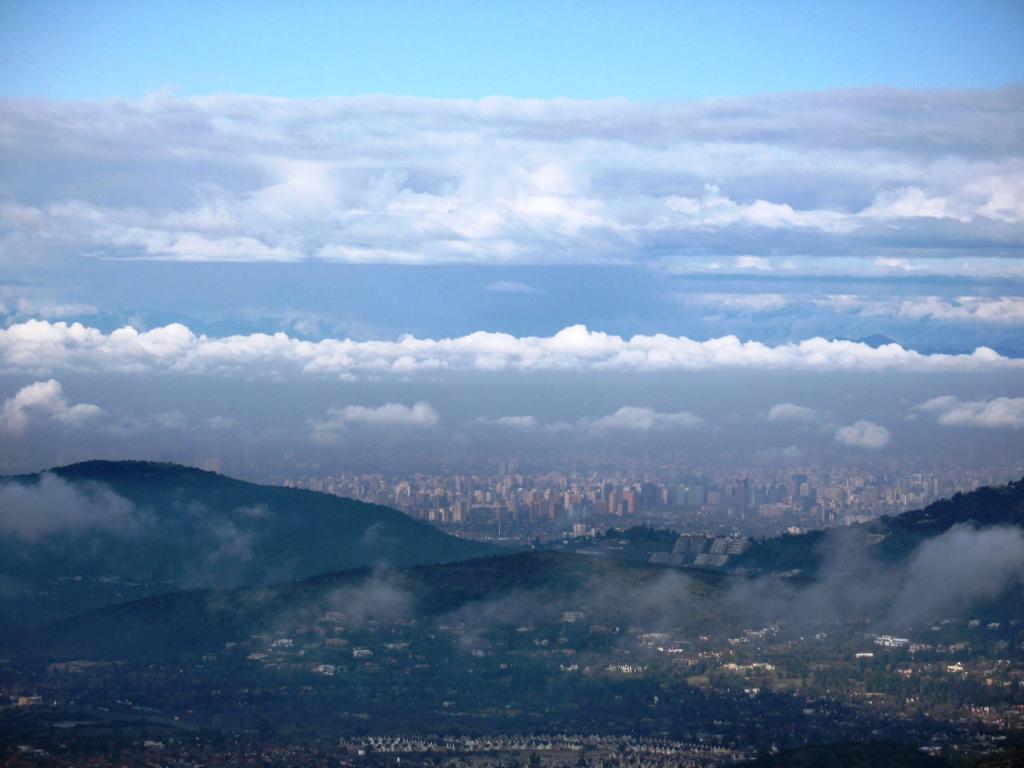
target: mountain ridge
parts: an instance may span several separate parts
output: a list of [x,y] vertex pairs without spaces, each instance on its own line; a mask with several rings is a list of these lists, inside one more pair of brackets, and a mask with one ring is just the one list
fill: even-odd
[[935,501],[921,509],[911,510],[895,516],[882,516],[869,521],[839,528],[824,529],[754,541],[749,549],[730,563],[730,568],[766,573],[799,571],[814,575],[830,551],[838,547],[862,546],[882,562],[896,562],[906,557],[924,540],[945,533],[958,524],[982,528],[1001,525],[1024,526],[1024,478],[999,486],[984,486],[966,493],[958,493],[949,498]]
[[313,491],[258,484],[179,464],[138,461],[87,461],[37,473],[0,478],[0,575],[15,586],[0,595],[0,612],[19,621],[56,618],[102,604],[198,586],[232,587],[298,580],[328,572],[386,563],[397,567],[464,559],[498,551],[494,546],[454,537],[394,509]]

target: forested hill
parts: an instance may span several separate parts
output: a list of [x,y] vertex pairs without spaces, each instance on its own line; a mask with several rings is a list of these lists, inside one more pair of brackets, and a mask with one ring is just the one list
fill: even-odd
[[399,569],[361,569],[325,574],[299,582],[224,590],[188,590],[105,607],[24,634],[3,651],[56,658],[160,659],[192,657],[225,648],[223,644],[261,632],[302,633],[325,612],[343,612],[348,625],[427,621],[448,615],[452,621],[480,623],[481,631],[512,622],[555,622],[564,611],[581,611],[591,618],[606,620],[609,627],[626,622],[652,622],[679,613],[695,628],[709,629],[721,621],[716,604],[706,599],[722,588],[724,576],[708,573],[689,578],[646,563],[601,559],[559,552],[526,551],[477,559]]
[[925,540],[942,534],[959,524],[980,528],[1002,525],[1024,526],[1024,479],[1002,486],[981,488],[932,503],[923,509],[907,512],[897,516],[884,516],[872,521],[843,528],[789,535],[758,541],[741,556],[730,561],[730,567],[763,572],[779,572],[798,571],[814,574],[831,548],[861,545],[874,557],[889,563],[901,561]]
[[401,566],[452,561],[493,553],[490,546],[453,537],[393,509],[316,492],[260,485],[174,464],[131,461],[90,461],[31,475],[2,478],[0,490],[0,574],[7,585],[5,607],[11,610],[11,601],[37,614],[47,604],[51,615],[63,614],[62,599],[73,600],[75,609],[188,587],[221,587],[296,580],[327,572],[380,564]]

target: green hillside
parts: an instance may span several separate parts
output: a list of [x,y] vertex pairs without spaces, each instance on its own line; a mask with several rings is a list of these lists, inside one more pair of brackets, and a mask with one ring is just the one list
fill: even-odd
[[486,545],[455,538],[393,509],[309,491],[259,485],[179,465],[145,462],[115,462],[91,461],[33,475],[5,478],[0,487],[9,502],[0,526],[0,574],[9,588],[4,591],[3,612],[13,623],[64,615],[102,604],[192,587],[225,587],[295,580],[326,572],[380,564],[402,566],[456,560],[487,554],[495,550]]
[[797,535],[788,535],[754,542],[746,552],[730,561],[730,567],[763,573],[776,573],[796,571],[813,577],[831,550],[838,548],[861,547],[880,562],[893,563],[901,561],[923,541],[946,532],[955,525],[966,524],[981,528],[997,525],[1024,525],[1024,479],[997,487],[984,487],[969,493],[958,493],[951,498],[937,501],[920,510],[911,511],[897,516],[884,516],[866,523],[824,531],[813,531]]
[[[442,564],[422,565],[400,570],[360,569],[323,575],[308,580],[264,587],[183,591],[101,608],[26,634],[12,647],[17,653],[48,658],[155,659],[192,656],[222,649],[226,643],[266,631],[289,632],[328,611],[340,611],[359,622],[391,621],[398,617],[413,620],[431,619],[465,609],[498,624],[521,617],[522,621],[557,620],[563,611],[575,610],[623,624],[633,621],[655,624],[662,615],[676,619],[683,612],[693,627],[711,628],[719,619],[712,601],[702,599],[714,594],[724,579],[716,574],[691,579],[657,566],[553,552],[525,552]],[[684,585],[685,594],[659,590],[666,578],[679,580],[670,586]]]

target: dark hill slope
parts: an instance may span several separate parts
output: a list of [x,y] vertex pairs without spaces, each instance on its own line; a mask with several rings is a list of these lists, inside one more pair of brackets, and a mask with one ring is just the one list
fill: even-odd
[[[0,489],[4,504],[0,512],[0,572],[23,612],[20,617],[55,615],[113,601],[191,587],[253,585],[306,578],[315,574],[383,563],[401,566],[457,560],[492,553],[492,547],[452,537],[393,509],[309,491],[254,484],[187,467],[164,463],[91,461],[32,475],[2,479]],[[26,602],[34,609],[25,614]]]
[[[703,599],[715,593],[725,577],[715,574],[686,577],[658,566],[554,552],[523,552],[444,564],[423,565],[405,569],[363,569],[323,575],[301,582],[245,589],[184,591],[101,608],[23,635],[5,649],[18,655],[47,658],[162,659],[185,657],[222,650],[225,644],[257,634],[279,635],[300,632],[327,611],[343,612],[345,624],[404,619],[421,621],[451,614],[467,621],[492,623],[558,620],[562,611],[584,609],[591,618],[605,616],[615,620],[632,617],[654,622],[661,612],[683,610],[695,626],[711,626],[716,620],[711,602]],[[670,588],[674,599],[665,600]]]
[[997,487],[984,487],[969,493],[958,493],[951,498],[935,502],[920,510],[911,511],[897,516],[885,516],[869,522],[836,529],[783,536],[755,542],[749,550],[731,563],[731,567],[766,573],[797,571],[813,576],[833,549],[862,548],[878,561],[891,564],[901,562],[924,540],[937,536],[960,524],[983,528],[999,525],[1024,526],[1024,479]]

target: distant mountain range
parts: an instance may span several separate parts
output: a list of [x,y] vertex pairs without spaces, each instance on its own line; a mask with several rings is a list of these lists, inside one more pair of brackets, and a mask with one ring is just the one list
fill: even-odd
[[128,461],[90,461],[37,474],[0,478],[0,617],[24,621],[62,616],[107,603],[192,587],[226,587],[292,581],[327,572],[383,564],[398,567],[465,559],[495,552],[494,547],[453,537],[393,509],[315,492],[254,484],[175,464]]

